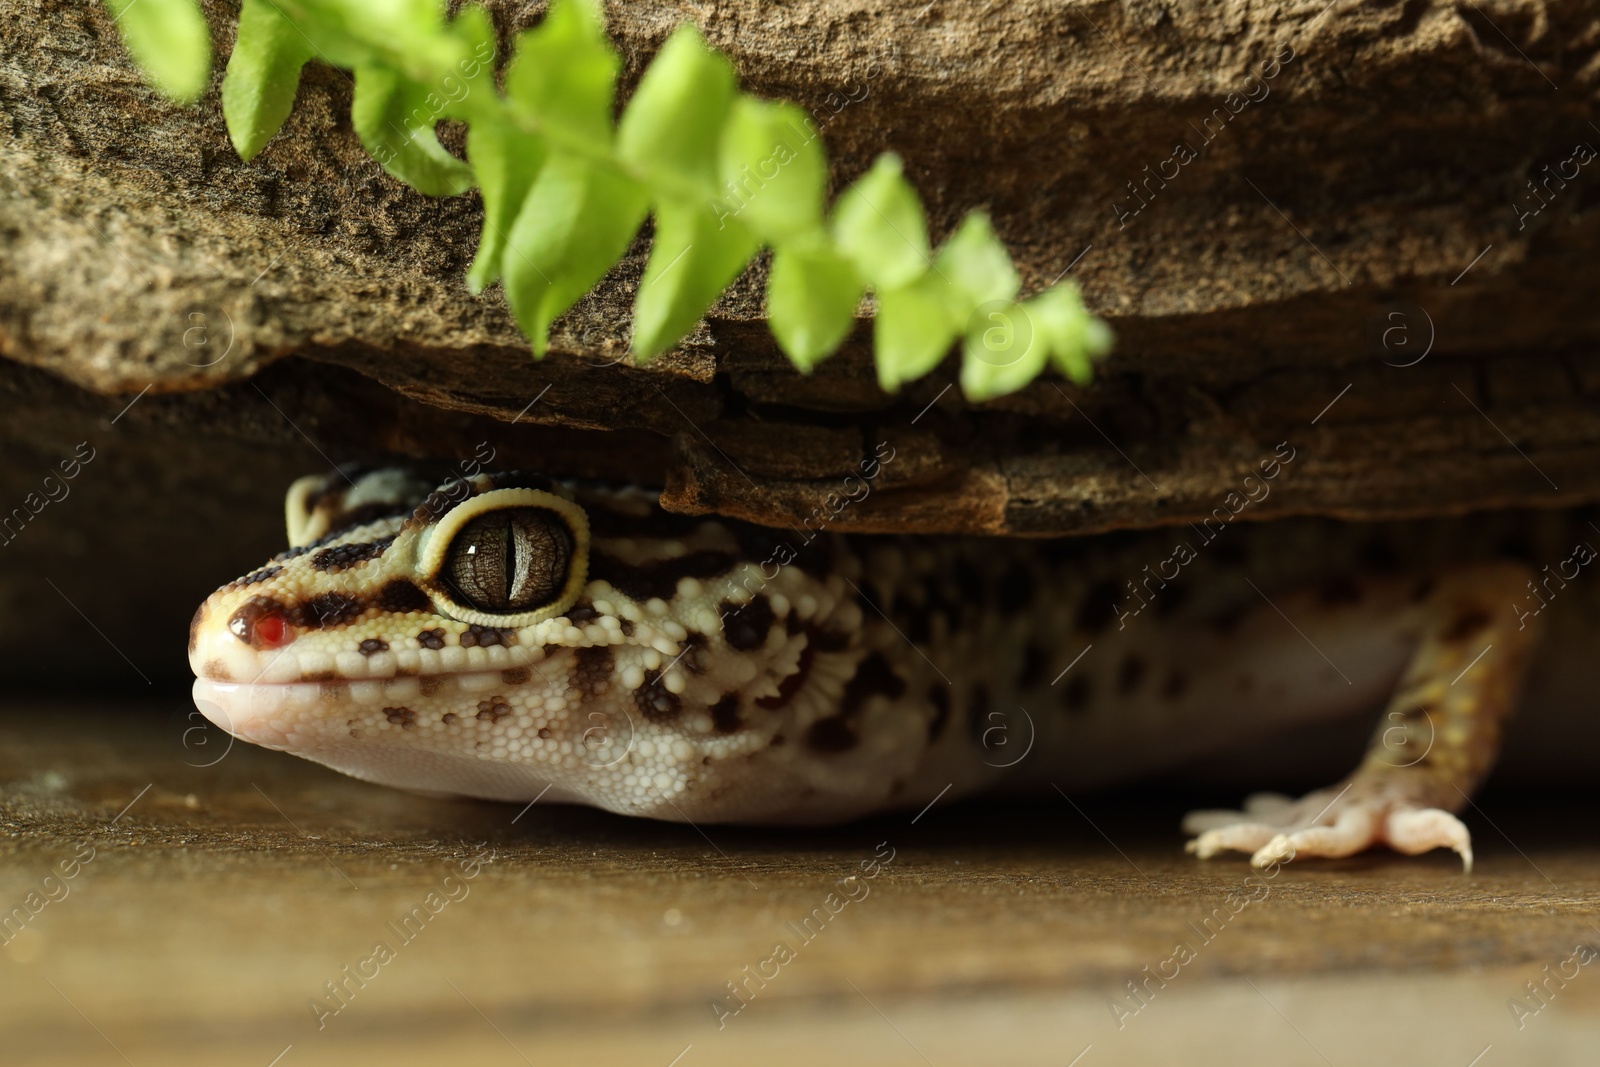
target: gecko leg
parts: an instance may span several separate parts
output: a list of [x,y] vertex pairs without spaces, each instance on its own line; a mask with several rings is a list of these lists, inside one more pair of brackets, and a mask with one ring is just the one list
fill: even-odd
[[1243,812],[1201,811],[1188,814],[1184,831],[1195,835],[1186,848],[1203,859],[1227,850],[1252,852],[1252,865],[1263,866],[1307,856],[1342,857],[1382,843],[1409,855],[1447,846],[1458,853],[1469,871],[1472,863],[1471,835],[1455,814],[1489,770],[1498,751],[1503,724],[1511,709],[1535,641],[1537,626],[1526,624],[1509,605],[1521,597],[1531,573],[1519,564],[1495,561],[1442,574],[1415,610],[1419,644],[1358,769],[1339,784],[1293,801],[1267,793],[1250,797]]

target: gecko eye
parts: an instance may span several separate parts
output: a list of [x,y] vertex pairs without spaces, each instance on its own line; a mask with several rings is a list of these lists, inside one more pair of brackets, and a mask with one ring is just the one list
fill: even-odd
[[551,510],[533,507],[514,507],[495,510],[471,518],[453,535],[446,553],[443,576],[461,602],[480,611],[497,614],[518,614],[539,609],[558,596],[567,584],[574,548],[574,535],[564,520]]
[[437,613],[463,622],[493,626],[525,626],[562,614],[577,601],[587,579],[589,532],[587,516],[579,505],[553,492],[524,488],[494,489],[469,497],[463,489],[452,488],[460,502],[440,516],[423,536],[416,572]]

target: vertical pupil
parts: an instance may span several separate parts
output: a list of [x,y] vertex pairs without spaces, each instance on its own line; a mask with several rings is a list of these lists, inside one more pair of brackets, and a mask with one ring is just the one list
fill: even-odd
[[535,609],[559,594],[566,581],[574,542],[564,521],[544,508],[527,507],[502,509],[469,519],[455,536],[447,552],[445,577],[462,601],[478,609],[493,612],[517,612]]
[[513,527],[512,511],[503,511],[496,514],[501,519],[500,535],[503,539],[503,555],[499,578],[502,602],[509,604],[512,594],[516,571],[517,541]]

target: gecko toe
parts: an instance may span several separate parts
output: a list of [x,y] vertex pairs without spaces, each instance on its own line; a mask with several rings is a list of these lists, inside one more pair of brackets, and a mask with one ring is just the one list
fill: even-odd
[[1351,806],[1339,812],[1332,825],[1306,826],[1288,833],[1280,834],[1252,857],[1252,865],[1262,867],[1306,856],[1334,858],[1348,856],[1370,847],[1375,841],[1377,812],[1366,806]]
[[1279,834],[1277,828],[1258,823],[1234,822],[1229,825],[1208,829],[1187,844],[1186,849],[1201,859],[1208,859],[1222,851],[1256,852]]
[[1465,872],[1470,872],[1473,864],[1473,856],[1470,833],[1455,815],[1437,808],[1419,808],[1405,807],[1388,812],[1384,828],[1384,839],[1394,850],[1413,855],[1441,847],[1450,848],[1462,857]]

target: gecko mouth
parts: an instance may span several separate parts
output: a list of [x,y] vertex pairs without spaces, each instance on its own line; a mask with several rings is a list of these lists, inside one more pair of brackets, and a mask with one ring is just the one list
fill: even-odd
[[191,691],[196,708],[214,724],[237,738],[274,749],[295,748],[297,735],[317,730],[331,708],[371,711],[404,709],[419,702],[472,704],[528,679],[507,670],[487,670],[363,680],[227,682],[197,677]]

